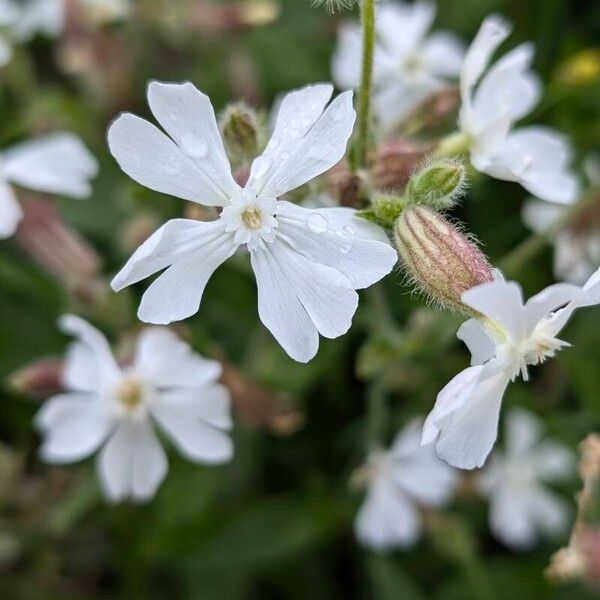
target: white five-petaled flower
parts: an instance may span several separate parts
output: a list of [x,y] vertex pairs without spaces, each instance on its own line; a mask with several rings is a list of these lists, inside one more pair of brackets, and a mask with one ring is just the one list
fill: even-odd
[[484,471],[477,477],[477,486],[480,492],[489,499],[489,526],[494,535],[507,546],[516,550],[525,550],[534,545],[540,535],[555,535],[563,532],[569,520],[570,512],[567,504],[553,492],[545,488],[544,483],[557,483],[568,480],[576,473],[576,460],[572,452],[566,447],[551,441],[540,441],[542,430],[539,420],[532,414],[520,409],[514,409],[506,416],[504,452],[495,451]]
[[22,216],[22,212],[11,184],[37,191],[63,195],[75,198],[85,198],[91,194],[90,179],[96,175],[98,168],[97,162],[77,136],[69,133],[57,133],[18,144],[0,153],[0,238],[6,238],[14,233]]
[[[414,110],[431,95],[448,85],[449,81],[458,77],[464,54],[462,42],[453,34],[442,31],[427,35],[435,17],[436,8],[433,2],[421,0],[411,4],[400,2],[384,2],[378,7],[376,26],[377,39],[374,61],[374,106],[380,127],[386,131],[401,123]],[[343,25],[339,33],[338,46],[333,59],[332,70],[335,82],[341,89],[358,88],[360,81],[360,70],[362,50],[362,36],[360,28],[351,22]]]
[[439,394],[434,408],[425,421],[422,440],[425,445],[435,441],[438,456],[454,466],[465,469],[471,469],[483,465],[496,439],[502,398],[509,383],[520,375],[528,381],[528,367],[542,363],[569,344],[557,337],[576,308],[600,304],[600,268],[582,288],[569,284],[556,284],[547,288],[524,303],[520,286],[513,282],[498,280],[475,287],[462,295],[463,303],[481,315],[480,319],[470,319],[461,326],[457,335],[468,347],[472,355],[471,366],[452,379]]
[[506,54],[487,70],[493,52],[510,34],[510,25],[497,15],[486,18],[467,52],[460,74],[461,105],[459,127],[468,138],[472,164],[476,169],[499,179],[518,182],[533,195],[547,201],[563,204],[572,203],[578,195],[579,185],[577,179],[569,169],[571,147],[562,135],[547,127],[530,126],[513,129],[514,123],[530,113],[541,97],[542,88],[538,76],[530,70],[534,52],[532,44],[522,44]]
[[458,479],[458,473],[435,456],[434,446],[420,446],[420,434],[423,419],[414,419],[396,437],[390,449],[372,451],[365,465],[357,474],[359,478],[365,480],[368,488],[366,499],[356,518],[355,525],[356,536],[362,544],[378,550],[385,550],[397,547],[406,547],[416,543],[421,529],[421,521],[418,506],[442,506],[450,500]]
[[187,318],[198,311],[205,286],[215,270],[241,246],[248,248],[258,287],[258,307],[261,320],[291,357],[305,363],[317,353],[319,333],[333,339],[347,332],[359,300],[355,290],[369,286],[389,273],[396,261],[396,252],[391,248],[383,231],[359,220],[351,208],[308,209],[280,200],[281,196],[327,171],[342,159],[355,119],[351,91],[340,95],[329,104],[333,91],[332,85],[313,85],[287,95],[281,103],[272,137],[263,154],[254,161],[248,183],[243,189],[234,181],[210,100],[190,83],[166,84],[151,82],[148,91],[149,106],[166,133],[133,114],[121,115],[107,133],[111,151],[126,174],[149,188],[208,206],[223,207],[219,218],[211,222],[177,219],[167,222],[137,250],[111,284],[116,291],[166,269],[145,292],[137,315],[144,321],[161,324]]
[[68,392],[49,399],[36,415],[36,424],[44,437],[40,452],[44,461],[60,464],[71,463],[88,457],[101,447],[97,465],[104,493],[112,501],[127,499],[142,501],[151,499],[167,473],[167,458],[155,432],[154,423],[167,435],[186,458],[197,463],[217,464],[229,461],[234,450],[227,432],[231,427],[229,393],[217,381],[221,372],[220,363],[199,357],[168,328],[148,328],[138,338],[134,360],[131,366],[123,368],[116,363],[104,335],[79,317],[68,315],[60,320],[61,329],[78,338],[69,348],[62,380]]

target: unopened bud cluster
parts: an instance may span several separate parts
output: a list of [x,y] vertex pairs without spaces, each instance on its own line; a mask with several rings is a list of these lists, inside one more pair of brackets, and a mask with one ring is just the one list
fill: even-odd
[[444,217],[430,208],[423,206],[413,206],[404,210],[394,225],[394,239],[403,265],[412,282],[435,303],[460,312],[468,312],[461,299],[463,293],[476,286],[493,280],[492,271],[485,257],[472,240]]

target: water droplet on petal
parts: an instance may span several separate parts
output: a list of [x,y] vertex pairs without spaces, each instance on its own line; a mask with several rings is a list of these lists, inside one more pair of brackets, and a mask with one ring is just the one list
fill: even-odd
[[284,161],[288,160],[290,157],[290,153],[287,151],[283,151],[281,155],[281,159]]
[[193,158],[204,158],[208,156],[209,152],[209,148],[205,139],[190,133],[183,136],[181,140],[181,144],[182,148],[187,155]]
[[180,121],[179,120],[179,116],[177,112],[173,111],[172,110],[169,114],[169,118],[174,122]]
[[354,232],[355,233],[353,229],[350,225],[345,225],[342,230],[344,233],[346,235],[351,237],[354,236]]
[[321,214],[316,212],[312,212],[306,219],[306,223],[308,227],[313,233],[320,234],[324,233],[328,227],[328,222],[326,218]]

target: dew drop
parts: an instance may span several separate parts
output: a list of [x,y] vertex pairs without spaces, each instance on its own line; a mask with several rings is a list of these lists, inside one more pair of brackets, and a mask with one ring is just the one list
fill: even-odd
[[328,222],[326,218],[322,215],[316,212],[312,212],[307,218],[306,223],[308,227],[313,233],[320,234],[324,233],[328,227]]
[[208,156],[209,152],[208,144],[204,138],[191,134],[187,134],[182,137],[181,142],[182,148],[187,155],[193,158],[204,158]]
[[172,110],[169,114],[169,118],[174,122],[180,121],[179,120],[179,116],[177,112],[173,111]]
[[283,151],[281,155],[281,159],[284,161],[288,160],[290,157],[290,153],[287,151]]

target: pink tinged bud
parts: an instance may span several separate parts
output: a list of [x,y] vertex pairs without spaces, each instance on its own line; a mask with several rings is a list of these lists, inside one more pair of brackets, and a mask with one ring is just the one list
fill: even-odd
[[395,242],[403,265],[408,275],[417,288],[428,296],[431,301],[447,308],[469,314],[469,309],[460,302],[462,294],[473,287],[493,280],[492,272],[487,260],[473,241],[445,218],[431,209],[423,206],[413,206],[404,210],[394,225]]
[[61,383],[63,367],[63,363],[61,359],[53,358],[45,358],[32,363],[13,373],[8,376],[7,381],[8,387],[16,393],[29,395],[39,397],[47,397],[59,391],[62,387]]
[[378,147],[373,163],[373,177],[375,187],[380,190],[403,189],[408,183],[412,174],[431,149],[431,145],[419,143],[403,139],[398,139],[385,142]]
[[84,238],[68,226],[54,206],[44,201],[25,199],[22,203],[24,216],[16,235],[16,239],[20,246],[44,269],[68,287],[76,287],[88,281],[99,274],[101,266],[100,257]]

